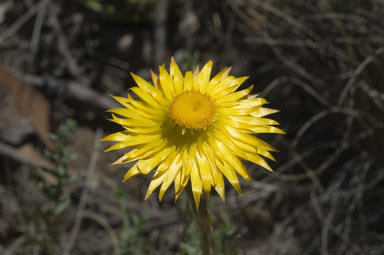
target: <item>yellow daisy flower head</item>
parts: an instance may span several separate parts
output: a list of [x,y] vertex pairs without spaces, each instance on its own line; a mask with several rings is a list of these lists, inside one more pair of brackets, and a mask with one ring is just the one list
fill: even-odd
[[229,74],[231,68],[225,68],[211,79],[212,61],[207,62],[201,70],[196,68],[194,72],[188,71],[183,75],[172,57],[169,73],[162,64],[159,68],[159,76],[152,72],[152,83],[148,82],[133,73],[132,77],[138,85],[130,89],[137,95],[138,100],[131,97],[113,97],[124,107],[109,110],[112,114],[112,121],[123,126],[123,131],[112,134],[102,139],[104,141],[113,141],[118,142],[105,151],[127,148],[132,148],[113,164],[135,163],[125,174],[123,181],[142,174],[147,174],[154,170],[153,178],[149,185],[146,196],[147,199],[154,190],[160,186],[159,199],[161,200],[166,190],[174,183],[175,199],[179,197],[185,187],[190,183],[197,208],[203,191],[209,196],[212,186],[224,201],[225,197],[224,176],[237,191],[241,193],[238,176],[252,180],[241,160],[250,161],[272,171],[263,157],[275,160],[271,153],[277,150],[254,135],[260,133],[285,133],[275,126],[278,122],[264,117],[278,111],[273,109],[263,107],[267,102],[264,98],[260,98],[255,95],[250,95],[253,85],[243,90],[235,91],[248,77],[235,77]]

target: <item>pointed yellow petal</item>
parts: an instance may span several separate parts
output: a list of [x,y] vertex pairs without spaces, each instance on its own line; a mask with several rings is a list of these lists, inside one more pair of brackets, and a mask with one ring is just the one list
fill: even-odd
[[168,155],[168,151],[166,150],[164,150],[162,151],[156,155],[150,158],[146,159],[139,160],[138,164],[138,168],[141,173],[143,174],[147,174],[153,170],[155,168],[162,162],[165,160]]
[[279,151],[267,143],[256,137],[249,134],[244,133],[239,130],[226,126],[225,128],[232,137],[237,139],[245,143],[247,143],[258,148],[260,147],[261,148],[270,151]]
[[223,128],[218,125],[217,124],[217,129],[213,138],[209,139],[208,138],[208,142],[214,149],[215,147],[215,153],[220,153],[222,147],[227,147],[235,154],[239,156],[244,157],[245,155],[243,151],[234,143],[232,138],[230,134]]
[[191,182],[192,190],[196,206],[196,208],[199,208],[200,200],[201,195],[202,191],[203,184],[197,168],[196,165],[193,165],[191,173]]
[[192,72],[188,71],[189,72],[186,72],[184,79],[184,91],[191,91],[193,87],[194,81]]
[[227,116],[230,115],[234,115],[234,116],[238,115],[242,116],[243,115],[249,115],[249,114],[254,112],[258,109],[256,107],[250,108],[235,108],[231,107],[229,108],[224,108],[218,109],[218,112],[222,114]]
[[246,89],[236,92],[228,94],[217,100],[216,102],[222,104],[224,107],[226,102],[230,102],[230,106],[233,103],[249,94],[252,90],[253,89],[253,85],[252,85]]
[[255,133],[270,133],[287,134],[284,131],[278,128],[270,126],[257,126],[259,127],[250,128],[249,130]]
[[[238,101],[234,107],[235,109],[242,108],[251,108],[264,105],[264,104],[268,103],[266,99],[262,98],[247,98],[249,99],[245,99]],[[261,116],[256,116],[259,117],[263,117]],[[260,107],[259,109],[261,109]],[[266,109],[265,107],[264,109]],[[256,110],[255,112],[257,112]]]
[[266,150],[259,148],[257,148],[257,154],[261,155],[271,160],[276,161],[272,154]]
[[174,87],[176,94],[174,95],[177,95],[183,92],[183,76],[180,70],[173,57],[171,59],[170,71],[170,75],[173,81]]
[[259,165],[263,167],[269,171],[273,172],[272,168],[266,163],[264,159],[263,160],[260,156],[256,155],[258,154],[246,153],[246,157],[245,159]]
[[123,97],[116,96],[112,96],[113,100],[114,99],[122,105],[126,107],[130,104],[128,104],[129,102],[129,100],[127,98]]
[[127,147],[130,147],[136,145],[149,143],[154,142],[160,139],[161,138],[160,135],[141,135],[137,136],[127,136],[127,138],[125,140],[110,147],[106,150],[105,149],[106,153],[108,151],[120,149]]
[[211,147],[209,146],[208,142],[204,142],[202,145],[202,150],[204,154],[207,158],[207,160],[210,166],[210,168],[212,172],[212,185],[215,185],[216,183],[216,174],[217,174],[215,162],[215,153]]
[[247,77],[241,77],[239,78],[234,78],[231,82],[227,84],[227,87],[222,88],[222,90],[215,94],[215,98],[220,98],[226,95],[232,94],[235,90],[236,91],[245,80],[249,78]]
[[219,195],[223,202],[225,202],[225,188],[224,181],[222,173],[218,172],[217,173],[216,178],[216,182],[215,189],[216,191]]
[[119,118],[114,115],[112,115],[113,119],[111,121],[121,125],[123,126],[132,127],[150,127],[157,126],[158,124],[157,122],[152,120],[139,118],[140,119],[127,119]]
[[214,99],[218,99],[228,94],[225,90],[229,87],[230,87],[230,84],[235,81],[235,77],[233,76],[229,76],[222,80],[218,83],[213,86],[212,86],[210,94]]
[[210,59],[204,66],[201,71],[198,75],[195,82],[194,86],[194,90],[199,91],[203,93],[205,93],[207,92],[209,88],[209,84],[210,76],[212,68],[213,63]]
[[160,126],[155,126],[151,127],[135,127],[129,128],[131,127],[125,127],[125,129],[128,133],[138,135],[143,135],[156,134],[160,133]]
[[151,69],[150,71],[152,80],[154,87],[158,89],[159,88],[158,83],[158,77]]
[[131,137],[123,132],[116,132],[118,133],[114,133],[107,136],[101,139],[100,141],[123,141],[128,138]]
[[164,66],[163,64],[159,69],[160,69],[160,73],[159,77],[161,88],[164,94],[169,101],[173,101],[174,96],[175,98],[175,93],[173,83],[169,75]]
[[132,87],[131,90],[141,99],[145,102],[152,106],[152,107],[156,107],[155,108],[160,106],[154,99],[151,95],[146,92],[138,87]]
[[199,170],[201,178],[202,179],[204,192],[208,195],[210,194],[211,186],[213,184],[212,181],[212,173],[210,167],[210,166],[206,157],[204,154],[198,151],[196,154],[196,158],[199,165]]
[[231,165],[234,170],[246,180],[249,181],[253,180],[252,179],[249,174],[246,168],[242,162],[236,156],[232,156],[232,154],[228,154],[228,157],[224,160],[230,165]]
[[[163,150],[161,153],[157,154],[158,155],[167,150],[162,149],[168,144],[162,140],[159,139],[158,141],[154,141],[153,143],[149,143],[141,146],[138,146],[138,148],[133,149],[129,152],[125,154],[126,158],[126,160],[124,161],[131,161],[135,160],[142,159],[149,156],[153,156],[153,154],[157,153],[161,150]],[[125,163],[127,163],[126,162],[122,162]]]
[[136,164],[130,168],[125,175],[123,179],[123,183],[124,182],[131,178],[141,174],[137,167],[137,164]]
[[278,122],[271,119],[263,118],[258,118],[251,116],[231,116],[230,119],[236,122],[247,124],[251,126],[264,126],[273,125],[277,125],[279,124]]
[[199,70],[199,66],[196,66],[193,72],[193,79],[196,80],[198,76],[200,71]]
[[238,147],[245,152],[257,153],[257,148],[253,146],[243,142],[236,139],[233,139],[233,143]]
[[173,161],[170,167],[166,172],[167,172],[167,176],[164,181],[161,187],[159,194],[159,200],[161,201],[166,190],[167,190],[174,180],[181,167],[182,163],[182,162],[180,159],[181,157],[179,153],[178,154],[177,152],[176,157]]
[[107,112],[111,112],[122,116],[124,117],[131,118],[139,118],[139,116],[136,111],[129,110],[128,108],[113,108],[115,109],[111,109],[107,110]]
[[139,88],[148,93],[152,93],[154,88],[152,85],[139,76],[131,72],[131,75],[134,80],[138,86]]
[[212,78],[210,82],[212,85],[216,85],[217,84],[222,80],[227,77],[231,69],[231,67],[227,67],[223,69],[220,72]]
[[236,190],[237,191],[241,194],[242,193],[240,185],[237,177],[235,172],[230,165],[225,162],[223,162],[223,163],[218,160],[217,159],[216,164],[220,170],[229,181]]
[[164,180],[167,175],[166,176],[166,171],[162,171],[164,172],[156,172],[147,190],[146,197],[145,195],[145,200],[148,199],[148,198],[153,192]]
[[256,117],[262,117],[272,114],[279,112],[279,110],[272,109],[263,107],[261,108],[260,108],[251,114],[252,115]]

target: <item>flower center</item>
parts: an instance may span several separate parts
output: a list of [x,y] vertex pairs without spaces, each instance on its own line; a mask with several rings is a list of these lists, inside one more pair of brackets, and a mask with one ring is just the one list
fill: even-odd
[[211,99],[207,96],[195,91],[187,91],[177,96],[172,104],[170,108],[170,113],[171,117],[177,124],[183,128],[194,129],[198,129],[206,127],[208,125],[212,124],[214,115],[214,105]]

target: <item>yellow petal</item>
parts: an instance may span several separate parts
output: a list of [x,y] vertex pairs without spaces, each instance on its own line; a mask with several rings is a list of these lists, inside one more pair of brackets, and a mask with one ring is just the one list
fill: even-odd
[[256,147],[259,147],[266,150],[271,151],[279,151],[267,143],[256,137],[249,134],[247,134],[236,129],[226,126],[225,128],[232,137],[237,139],[243,142],[247,143]]
[[221,104],[224,108],[226,106],[225,103],[228,102],[229,102],[229,105],[232,105],[233,102],[235,102],[240,99],[244,97],[249,94],[252,90],[253,89],[253,85],[252,85],[246,89],[236,92],[228,94],[217,100],[216,102]]
[[117,108],[108,110],[107,112],[111,112],[122,116],[128,118],[143,119],[148,119],[148,118],[152,120],[158,121],[164,116],[157,114],[149,114],[139,109],[136,109],[131,105],[126,108]]
[[256,107],[250,108],[239,108],[228,107],[219,109],[218,110],[219,113],[227,116],[230,115],[234,115],[234,116],[238,115],[242,116],[243,115],[249,115],[249,114],[254,112],[258,109]]
[[245,152],[257,153],[257,148],[253,146],[248,144],[249,143],[245,143],[236,139],[233,139],[233,143],[238,147]]
[[239,158],[235,156],[234,156],[229,152],[227,151],[223,154],[227,156],[221,160],[223,160],[227,162],[232,168],[246,180],[250,182],[252,178],[250,176],[246,168]]
[[183,154],[183,159],[182,157],[183,162],[182,167],[183,167],[182,172],[183,170],[183,175],[185,178],[189,176],[190,174],[194,163],[193,154],[191,153],[186,149],[184,149]]
[[174,87],[176,94],[177,95],[183,92],[183,76],[180,70],[173,57],[171,58],[170,71],[170,75],[173,81]]
[[194,86],[194,90],[199,91],[203,93],[205,93],[207,92],[209,88],[209,84],[210,76],[212,68],[213,63],[210,59],[204,66],[201,71],[198,75],[195,82]]
[[235,82],[233,82],[230,84],[230,88],[233,89],[230,91],[234,91],[235,90],[246,81],[249,77],[250,76],[242,76],[244,77],[239,77],[235,79]]
[[204,153],[197,151],[196,155],[197,163],[198,161],[200,175],[203,183],[203,189],[206,194],[209,195],[211,189],[212,181],[212,173],[207,159]]
[[171,79],[169,75],[164,66],[163,64],[159,69],[160,69],[160,73],[159,77],[161,88],[164,94],[169,101],[173,101],[174,96],[175,98],[175,93],[172,80]]
[[122,105],[126,107],[129,105],[129,100],[127,98],[123,97],[116,96],[112,96],[113,100],[114,99]]
[[220,72],[212,78],[210,82],[212,85],[216,85],[217,84],[227,77],[231,69],[231,67],[227,67],[223,69]]
[[271,153],[266,150],[259,148],[257,148],[257,154],[261,155],[265,157],[274,161],[275,161],[275,159]]
[[130,168],[124,176],[123,181],[124,182],[131,178],[141,174],[137,167],[137,164],[136,164]]
[[218,99],[225,95],[227,95],[227,91],[226,93],[225,91],[230,85],[234,80],[235,82],[235,77],[233,76],[229,76],[227,77],[219,82],[220,83],[215,84],[211,90],[210,94],[214,99]]
[[272,133],[287,134],[284,131],[278,128],[270,126],[260,126],[258,127],[250,128],[251,131],[255,133]]
[[[234,106],[235,109],[242,108],[251,108],[264,105],[264,104],[268,103],[266,99],[262,98],[247,98],[249,99],[244,99],[234,103],[237,103]],[[256,116],[259,117],[263,117],[261,116]]]
[[227,87],[220,91],[219,93],[215,94],[215,98],[220,98],[226,95],[232,94],[235,90],[236,91],[245,80],[249,78],[247,77],[241,77],[239,78],[233,79],[232,82],[229,83]]
[[100,141],[123,141],[128,138],[131,137],[123,132],[116,132],[118,133],[114,133],[107,136],[101,139]]
[[158,123],[152,120],[146,119],[139,118],[141,119],[125,119],[119,118],[114,115],[112,115],[113,119],[111,121],[121,125],[123,126],[132,127],[151,127],[159,125],[157,124]]
[[222,173],[217,171],[217,175],[215,175],[216,182],[215,187],[214,187],[216,191],[219,195],[221,199],[225,202],[225,188],[224,181]]
[[204,154],[207,157],[210,168],[212,172],[212,185],[215,185],[216,183],[216,174],[217,174],[215,162],[215,154],[213,150],[213,148],[211,148],[207,142],[204,142],[201,147]]
[[128,133],[137,135],[140,134],[144,135],[147,134],[156,134],[160,133],[160,126],[154,126],[150,127],[135,127],[129,128],[131,127],[125,127],[125,129]]
[[137,114],[137,112],[130,110],[126,108],[113,108],[115,109],[110,109],[106,112],[111,112],[115,113],[124,117],[131,118],[137,118],[141,117]]
[[179,152],[178,154],[177,152],[176,157],[173,161],[170,167],[166,172],[167,175],[161,187],[159,194],[159,200],[161,201],[165,192],[169,187],[171,185],[180,169],[181,168],[182,162],[180,159],[181,158]]
[[167,176],[166,171],[160,172],[157,171],[154,176],[147,190],[146,197],[145,195],[145,200],[148,199],[148,198],[153,192],[164,180],[166,176]]
[[192,168],[191,175],[191,183],[194,200],[195,200],[196,208],[199,208],[200,200],[201,195],[202,191],[203,184],[196,165],[194,164]]
[[129,95],[129,102],[131,106],[131,107],[128,108],[131,109],[135,111],[139,110],[149,114],[156,115],[160,115],[164,114],[164,106],[158,107],[155,108],[147,104],[142,103],[144,102],[137,101],[132,98]]
[[256,155],[258,154],[246,153],[246,157],[245,159],[259,165],[263,167],[269,171],[273,172],[272,168],[266,163],[264,159],[263,160],[260,156]]
[[251,116],[230,116],[229,118],[234,121],[237,122],[247,124],[251,126],[263,126],[272,125],[276,125],[280,124],[278,122],[271,119],[263,118],[258,118]]
[[218,160],[217,159],[216,164],[220,170],[228,180],[235,189],[237,191],[241,194],[242,193],[240,185],[237,177],[235,172],[231,166],[228,163],[224,162],[223,163]]
[[275,113],[279,112],[279,110],[272,109],[263,107],[261,108],[260,108],[251,114],[252,115],[256,117],[262,117]]
[[182,180],[182,171],[179,171],[176,176],[174,180],[175,196],[175,201],[177,200],[181,193],[180,189],[182,189],[182,184],[181,186]]
[[108,151],[120,149],[127,147],[130,147],[136,145],[150,143],[160,139],[160,135],[140,135],[138,136],[127,136],[127,139],[110,147],[106,150],[105,149],[106,153]]
[[139,88],[148,93],[152,93],[154,88],[152,85],[139,76],[131,72],[131,75],[134,80],[138,86]]
[[193,72],[193,79],[196,80],[198,76],[200,71],[199,70],[199,66],[196,66]]
[[193,87],[194,81],[192,72],[188,71],[189,72],[186,72],[184,79],[184,91],[191,91]]
[[158,82],[158,76],[151,70],[150,70],[152,81],[155,88],[159,89]]
[[119,158],[119,163],[125,163],[136,160],[145,158],[146,157],[151,156],[155,153],[159,152],[161,150],[166,146],[165,142],[159,139],[158,141],[154,141],[153,143],[149,143],[136,149],[133,149],[129,152],[125,154],[125,158],[121,161]]
[[138,164],[138,168],[141,173],[143,174],[147,174],[153,170],[155,168],[162,162],[165,160],[168,154],[168,152],[167,150],[163,150],[154,156],[147,159],[145,159],[139,160]]
[[217,130],[215,133],[214,137],[210,139],[208,139],[208,143],[214,148],[215,148],[215,152],[220,152],[221,148],[224,147],[228,147],[236,155],[244,157],[245,155],[243,151],[234,143],[232,138],[230,134],[223,128],[217,125]]
[[152,106],[152,107],[156,107],[155,108],[160,106],[154,99],[151,95],[147,93],[143,90],[138,87],[132,87],[131,90],[141,99],[145,102]]

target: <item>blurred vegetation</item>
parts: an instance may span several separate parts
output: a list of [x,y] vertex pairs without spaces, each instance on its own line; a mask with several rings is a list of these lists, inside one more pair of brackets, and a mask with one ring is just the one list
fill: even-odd
[[[384,72],[384,2],[380,0],[360,0],[352,1],[330,0],[313,1],[267,0],[186,1],[176,0],[65,0],[2,0],[0,7],[0,254],[61,254],[65,255],[110,254],[201,254],[199,234],[187,196],[183,196],[175,203],[170,190],[159,204],[155,194],[147,200],[143,200],[150,176],[121,183],[122,176],[129,166],[109,166],[121,153],[103,153],[98,142],[100,130],[110,133],[119,129],[105,120],[105,109],[116,107],[108,95],[125,96],[129,88],[134,85],[130,71],[150,80],[150,68],[156,72],[160,63],[168,65],[172,55],[184,71],[213,59],[215,73],[225,66],[232,66],[231,74],[250,77],[246,84],[255,84],[255,92],[268,99],[270,107],[282,110],[274,116],[288,135],[280,136],[259,135],[280,150],[273,165],[275,173],[268,173],[250,164],[246,165],[255,181],[248,183],[242,181],[243,195],[239,196],[228,186],[226,203],[217,202],[215,194],[209,200],[215,229],[214,242],[215,254],[328,255],[335,254],[384,255],[384,216],[383,212],[384,190]],[[56,130],[51,137],[57,146],[49,151],[37,131],[42,111],[26,115],[16,102],[25,101],[35,102],[32,94],[24,93],[16,100],[4,70],[10,71],[49,102],[51,130]]]
[[136,255],[148,254],[152,248],[150,243],[144,235],[143,227],[148,221],[148,216],[140,214],[130,214],[126,206],[126,198],[127,194],[121,187],[117,186],[115,191],[115,195],[118,202],[121,208],[122,228],[120,235],[121,242],[120,255],[127,255],[138,254]]

